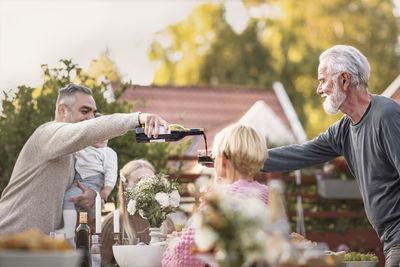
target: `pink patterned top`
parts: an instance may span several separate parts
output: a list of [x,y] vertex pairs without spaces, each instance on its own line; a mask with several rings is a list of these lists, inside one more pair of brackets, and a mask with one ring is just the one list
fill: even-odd
[[[190,248],[196,246],[194,238],[195,234],[195,230],[191,227],[184,231],[181,236],[171,240],[163,256],[162,265],[165,267],[182,267],[186,266],[197,267],[204,267],[206,263],[196,257],[191,253]],[[268,187],[255,181],[253,182],[249,182],[245,180],[240,180],[228,186],[228,192],[242,196],[250,198],[251,197],[256,197],[263,201],[268,206]]]
[[234,183],[229,186],[228,192],[242,196],[249,198],[251,197],[255,197],[259,199],[265,203],[267,206],[268,204],[268,187],[255,181],[254,182],[250,182],[242,179]]

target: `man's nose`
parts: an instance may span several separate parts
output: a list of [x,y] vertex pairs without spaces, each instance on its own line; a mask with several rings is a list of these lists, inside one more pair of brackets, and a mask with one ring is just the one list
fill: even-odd
[[318,85],[318,87],[316,88],[316,92],[319,96],[320,95],[323,93],[320,85]]

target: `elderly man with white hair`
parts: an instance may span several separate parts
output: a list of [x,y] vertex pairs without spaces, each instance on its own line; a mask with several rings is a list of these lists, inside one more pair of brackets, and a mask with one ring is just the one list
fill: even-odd
[[269,150],[269,157],[265,162],[262,171],[268,172],[279,171],[288,171],[300,169],[328,161],[339,156],[344,157],[352,173],[356,178],[363,200],[367,217],[383,243],[386,261],[385,266],[399,266],[400,260],[400,105],[392,99],[368,93],[368,84],[370,67],[367,59],[360,51],[351,46],[337,45],[325,51],[320,55],[318,73],[319,84],[316,92],[325,99],[323,106],[326,112],[330,114],[335,114],[340,110],[345,114],[342,118],[313,140],[297,145],[286,146]]

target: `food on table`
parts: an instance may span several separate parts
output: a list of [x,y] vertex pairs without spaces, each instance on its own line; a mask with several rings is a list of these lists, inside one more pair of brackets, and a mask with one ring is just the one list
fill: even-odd
[[292,232],[289,236],[291,241],[294,243],[311,242],[311,241],[307,239],[303,236],[295,232]]
[[[337,252],[329,251],[328,250],[324,252],[322,257],[312,258],[308,259],[307,262],[302,265],[297,265],[300,266],[336,266],[340,266],[340,265],[344,260],[344,259],[346,252],[342,251],[341,252]],[[289,237],[291,242],[296,245],[299,246],[310,249],[317,248],[317,243],[312,241],[297,233],[293,232],[289,235]],[[305,253],[308,255],[311,253],[307,252]]]
[[350,252],[346,254],[344,258],[345,261],[379,261],[378,257],[373,253],[364,253],[354,252]]
[[6,236],[0,238],[0,251],[9,250],[15,250],[38,251],[63,251],[72,250],[72,248],[66,240],[61,238],[51,238],[43,234],[40,230],[36,229],[30,229],[23,232],[10,235]]
[[328,252],[327,253],[327,257],[330,257],[335,263],[335,265],[339,265],[344,261],[346,253],[345,251],[335,252],[330,251]]

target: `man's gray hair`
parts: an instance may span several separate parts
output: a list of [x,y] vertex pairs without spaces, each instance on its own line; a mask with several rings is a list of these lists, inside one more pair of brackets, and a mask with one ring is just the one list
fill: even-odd
[[351,84],[355,85],[359,91],[362,88],[358,85],[363,85],[368,88],[368,82],[370,74],[370,66],[366,57],[357,49],[351,46],[345,45],[336,45],[323,52],[320,56],[319,59],[321,66],[319,67],[327,67],[327,72],[333,75],[338,73],[344,71],[350,74],[351,78]]
[[84,86],[80,85],[73,84],[71,83],[60,89],[59,92],[58,97],[56,102],[56,106],[58,106],[59,103],[60,105],[61,100],[67,97],[69,97],[74,96],[77,91],[87,94],[92,96],[92,93],[90,89]]

